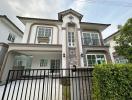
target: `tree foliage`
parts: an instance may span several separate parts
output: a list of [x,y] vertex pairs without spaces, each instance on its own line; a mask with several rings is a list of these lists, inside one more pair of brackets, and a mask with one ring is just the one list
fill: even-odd
[[128,19],[128,21],[124,24],[125,25],[121,27],[119,31],[120,33],[120,35],[119,36],[115,38],[115,40],[118,45],[119,46],[115,46],[115,51],[116,49],[117,54],[123,56],[128,59],[129,63],[132,63],[132,18]]

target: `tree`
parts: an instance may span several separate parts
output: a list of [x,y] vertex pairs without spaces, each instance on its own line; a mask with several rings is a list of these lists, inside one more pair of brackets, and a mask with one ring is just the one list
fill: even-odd
[[126,23],[119,29],[120,35],[116,37],[115,36],[115,40],[118,45],[114,47],[116,48],[115,49],[118,55],[123,56],[128,59],[129,63],[132,63],[132,18],[128,19]]

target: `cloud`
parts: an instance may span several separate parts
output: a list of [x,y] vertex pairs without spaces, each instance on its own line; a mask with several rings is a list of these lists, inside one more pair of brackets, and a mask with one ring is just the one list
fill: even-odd
[[64,3],[67,1],[61,0],[22,0],[24,1],[20,0],[8,0],[8,2],[11,7],[17,14],[21,16],[34,17],[40,17],[53,18],[58,15],[56,13],[59,9],[61,12],[61,9],[63,9],[67,7],[67,5],[71,4],[69,3]]
[[18,16],[30,17],[45,18],[54,18],[52,19],[56,18],[57,20],[57,13],[63,10],[68,9],[66,8],[70,6],[68,5],[71,5],[73,1],[71,0],[0,0],[0,14],[5,15],[6,15],[19,27],[23,30],[24,30],[24,25],[15,17]]
[[8,3],[8,0],[0,0],[0,15],[5,15],[13,22],[23,31],[24,30],[24,26],[16,17],[16,13],[11,7]]
[[[97,2],[97,0],[0,0],[0,14],[4,14],[8,16],[15,24],[23,30],[24,30],[24,25],[15,17],[18,16],[32,17],[43,18],[48,18],[57,19],[57,13],[64,10],[71,8],[72,8],[77,11],[84,15],[83,20],[84,21],[92,22],[105,23],[112,23],[113,25],[104,32],[103,33],[104,37],[110,34],[115,30],[116,30],[116,25],[124,23],[125,20],[132,15],[132,11],[131,8],[129,8],[125,9],[120,6],[120,8],[116,6],[112,6],[103,4]],[[129,0],[125,0],[128,2],[129,2]],[[120,0],[118,1],[122,1],[124,0]]]

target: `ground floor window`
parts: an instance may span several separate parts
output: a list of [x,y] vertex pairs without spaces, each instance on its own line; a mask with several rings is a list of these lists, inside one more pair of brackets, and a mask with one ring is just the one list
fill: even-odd
[[23,63],[24,61],[20,59],[16,59],[15,64],[13,65],[18,66],[23,66]]
[[105,55],[101,54],[87,54],[86,56],[87,60],[87,64],[88,66],[92,66],[96,64],[101,64],[106,62],[105,57]]
[[[52,59],[51,62],[51,69],[59,69],[60,67],[60,59]],[[56,70],[51,70],[54,72],[59,72]]]
[[48,63],[48,60],[46,59],[40,59],[40,67],[46,67]]
[[15,55],[14,58],[14,62],[13,67],[17,69],[30,69],[31,67],[32,60],[32,56],[20,55]]
[[121,56],[114,58],[115,59],[115,63],[118,63],[123,64],[128,63],[128,60],[123,57],[124,56]]
[[15,56],[14,63],[14,67],[19,67],[24,66],[22,67],[26,66],[26,61],[23,56]]

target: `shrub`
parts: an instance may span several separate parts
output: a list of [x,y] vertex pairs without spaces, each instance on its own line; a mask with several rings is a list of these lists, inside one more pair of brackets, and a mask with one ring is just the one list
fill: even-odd
[[93,72],[93,92],[92,94],[93,100],[132,100],[132,64],[105,64],[101,65],[96,65]]

